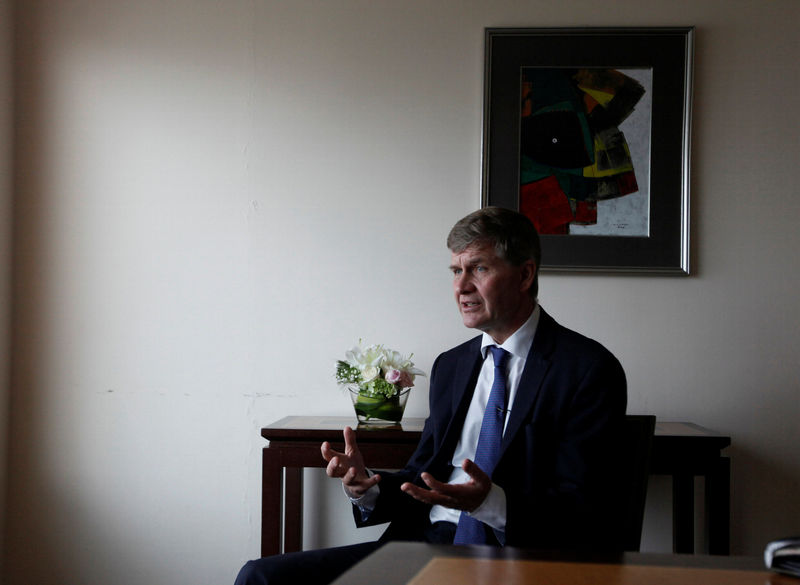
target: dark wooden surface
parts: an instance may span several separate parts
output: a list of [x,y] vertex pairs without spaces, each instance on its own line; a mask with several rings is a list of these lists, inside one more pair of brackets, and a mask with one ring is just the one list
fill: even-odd
[[[751,585],[793,585],[799,582],[789,577],[767,572],[764,568],[763,559],[756,557],[747,557],[638,553],[627,553],[616,555],[586,555],[540,552],[505,547],[432,545],[424,543],[390,542],[338,578],[332,585],[406,585],[433,559],[441,558],[522,560],[564,562],[586,566],[586,576],[582,583],[598,583],[596,563],[654,568],[648,581],[667,585],[671,583],[702,583],[706,585],[741,583]],[[478,584],[502,582],[485,572],[476,572],[472,583]],[[624,571],[619,571],[619,584],[626,583]],[[700,575],[690,569],[714,570]],[[541,579],[532,579],[524,582],[549,582]],[[686,569],[685,574],[671,570],[676,568]],[[609,581],[603,585],[617,585]],[[716,574],[720,574],[720,580],[715,579]],[[657,568],[669,568],[662,572]]]
[[[324,468],[325,463],[320,454],[320,443],[330,441],[338,451],[343,448],[342,429],[349,425],[356,429],[357,441],[365,459],[371,467],[382,469],[397,469],[403,467],[418,443],[424,423],[423,418],[405,418],[401,424],[384,427],[370,426],[357,426],[357,421],[351,417],[289,416],[264,427],[260,433],[270,444],[262,450],[262,556],[302,549],[302,468]],[[695,476],[705,477],[705,518],[709,554],[725,555],[729,554],[730,508],[730,462],[720,452],[731,443],[731,438],[692,423],[682,422],[657,422],[651,464],[651,475],[671,475],[673,495],[673,550],[677,553],[695,553],[694,512]]]

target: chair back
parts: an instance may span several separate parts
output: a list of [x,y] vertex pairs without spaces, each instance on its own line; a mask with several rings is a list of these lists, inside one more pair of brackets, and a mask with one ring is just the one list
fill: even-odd
[[624,454],[623,467],[625,499],[625,525],[623,531],[623,545],[625,551],[638,552],[640,547],[650,466],[650,460],[656,417],[652,415],[626,415],[623,442],[623,450]]

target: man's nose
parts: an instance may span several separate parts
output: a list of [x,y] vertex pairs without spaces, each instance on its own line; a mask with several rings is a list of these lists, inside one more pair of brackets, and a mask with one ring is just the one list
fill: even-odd
[[471,291],[473,287],[473,284],[468,274],[465,272],[456,277],[454,283],[454,287],[457,293],[461,294],[462,293]]

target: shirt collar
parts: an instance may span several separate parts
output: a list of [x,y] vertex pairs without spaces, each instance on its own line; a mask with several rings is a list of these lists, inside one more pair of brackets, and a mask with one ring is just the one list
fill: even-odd
[[[538,324],[541,311],[538,303],[525,323],[517,330],[502,344],[498,346],[504,349],[514,356],[525,359],[530,351]],[[483,333],[481,343],[481,350],[482,356],[485,360],[489,346],[498,345],[488,333]]]

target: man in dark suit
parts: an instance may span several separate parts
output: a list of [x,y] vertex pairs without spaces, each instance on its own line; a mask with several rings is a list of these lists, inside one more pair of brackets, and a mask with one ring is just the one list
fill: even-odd
[[626,409],[626,377],[617,359],[600,344],[557,324],[538,304],[539,239],[531,222],[519,213],[499,208],[484,208],[458,221],[448,236],[455,299],[465,326],[483,331],[481,335],[438,356],[430,375],[430,412],[419,444],[404,470],[388,474],[367,470],[351,428],[344,429],[345,451],[336,452],[326,443],[321,446],[329,477],[339,477],[353,505],[357,525],[390,523],[380,542],[291,554],[253,561],[244,567],[237,583],[327,583],[387,540],[397,539],[464,544],[483,544],[566,549],[619,549],[615,473],[617,447]]

